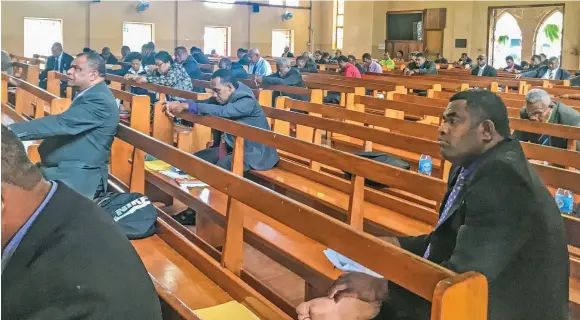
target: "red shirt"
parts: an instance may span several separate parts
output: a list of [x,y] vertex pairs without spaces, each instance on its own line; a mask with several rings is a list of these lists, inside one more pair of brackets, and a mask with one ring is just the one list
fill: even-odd
[[360,73],[357,68],[353,65],[349,63],[347,63],[344,69],[344,73],[346,77],[362,78]]

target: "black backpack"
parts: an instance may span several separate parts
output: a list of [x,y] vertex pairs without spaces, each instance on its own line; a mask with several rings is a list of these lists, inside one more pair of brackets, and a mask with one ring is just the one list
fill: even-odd
[[[352,154],[366,158],[375,161],[394,166],[402,169],[409,170],[411,166],[406,162],[398,158],[384,153],[378,152],[353,152]],[[365,185],[369,187],[376,188],[386,188],[390,187],[381,183],[373,181],[365,177]],[[351,173],[345,171],[344,174],[346,179],[350,180],[352,175]]]
[[94,199],[95,203],[106,211],[112,217],[114,221],[124,232],[129,240],[145,238],[155,233],[155,224],[157,217],[157,211],[148,198],[142,194],[138,193],[118,193],[108,192],[104,196]]

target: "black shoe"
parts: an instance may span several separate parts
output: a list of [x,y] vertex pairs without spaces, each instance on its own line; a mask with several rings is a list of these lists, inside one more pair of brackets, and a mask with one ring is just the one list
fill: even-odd
[[183,225],[195,225],[196,223],[196,218],[195,211],[191,210],[192,209],[188,209],[176,215],[172,216],[178,222]]

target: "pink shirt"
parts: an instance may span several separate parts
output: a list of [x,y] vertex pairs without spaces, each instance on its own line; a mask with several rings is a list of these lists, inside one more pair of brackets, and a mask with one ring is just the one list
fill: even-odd
[[361,75],[357,68],[353,65],[349,63],[347,63],[345,67],[344,72],[345,76],[348,77],[361,78]]

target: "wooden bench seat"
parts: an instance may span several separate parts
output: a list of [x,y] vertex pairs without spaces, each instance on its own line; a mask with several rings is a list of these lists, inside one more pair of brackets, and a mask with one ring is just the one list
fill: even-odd
[[[290,267],[293,261],[307,261],[311,270],[297,273],[302,277],[318,285],[328,285],[341,274],[340,270],[335,269],[331,263],[327,260],[323,253],[326,248],[317,242],[248,206],[241,204],[239,208],[244,213],[244,240],[249,244],[283,265]],[[224,227],[227,207],[227,195],[211,187],[191,188],[189,193],[180,188],[175,181],[159,173],[148,171],[145,176],[147,181],[153,184],[158,188],[177,199],[198,212],[210,217],[214,223]],[[326,279],[321,283],[320,278]]]
[[[343,216],[338,218],[343,221],[346,221],[346,212],[348,212],[349,200],[349,194],[345,193],[322,184],[313,181],[306,177],[277,168],[266,171],[252,171],[253,175],[284,187],[290,190],[312,198],[316,198],[326,203],[334,209],[344,212]],[[373,229],[379,229],[383,231],[383,234],[387,234],[400,236],[405,235],[420,235],[430,233],[433,226],[389,209],[369,202],[364,202],[364,213],[365,223],[372,224]]]
[[190,263],[157,235],[144,239],[131,241],[144,264],[160,296],[170,297],[171,304],[175,303],[180,304],[187,309],[193,310],[210,307],[234,300],[227,293],[198,269]]

